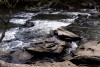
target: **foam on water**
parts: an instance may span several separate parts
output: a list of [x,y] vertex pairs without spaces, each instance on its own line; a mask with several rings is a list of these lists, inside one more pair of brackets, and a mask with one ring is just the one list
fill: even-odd
[[14,51],[20,49],[21,49],[26,46],[30,45],[30,43],[25,43],[21,41],[17,40],[15,41],[14,41],[7,43],[9,42],[4,42],[0,44],[0,50],[3,51],[12,51],[13,50]]
[[[23,12],[16,14],[12,17],[20,17],[18,18],[13,18],[9,21],[16,24],[21,24],[21,25],[26,23],[27,20],[32,19],[30,18],[34,16],[38,14],[36,13],[28,13]],[[25,18],[23,19],[18,19],[20,18]]]
[[0,38],[2,34],[2,31],[0,31]]
[[[35,25],[34,27],[26,28],[18,29],[20,28],[13,28],[9,30],[7,30],[7,31],[3,40],[3,41],[7,41],[11,40],[16,39],[17,36],[20,40],[17,40],[9,42],[5,43],[7,42],[1,43],[0,50],[4,50],[2,51],[6,50],[10,50],[9,51],[13,49],[13,50],[18,48],[22,48],[26,46],[30,45],[30,42],[25,43],[24,41],[25,39],[23,38],[26,36],[30,36],[30,37],[34,35],[32,34],[36,35],[40,35],[38,34],[42,35],[43,33],[43,35],[51,33],[50,32],[50,30],[54,30],[62,26],[67,26],[73,22],[75,20],[73,19],[65,19],[67,20],[62,19],[62,21],[54,21],[42,20],[38,20],[32,21],[36,24]],[[24,31],[28,32],[26,31],[31,31],[31,32],[27,34],[26,33],[24,37],[24,32]],[[66,21],[68,22],[65,22]],[[35,32],[36,31],[38,32]]]
[[35,25],[34,27],[30,28],[31,29],[36,29],[34,30],[39,29],[42,31],[46,31],[44,32],[49,33],[51,31],[49,30],[54,30],[58,28],[63,26],[67,26],[71,24],[73,22],[74,22],[75,19],[62,19],[62,21],[55,21],[43,20],[39,20],[33,21]]
[[10,22],[17,24],[22,24],[20,25],[27,23],[25,22],[29,19],[19,19],[13,18],[15,19],[11,19]]
[[73,41],[71,44],[72,49],[71,47],[72,50],[77,50],[75,49],[79,46],[76,44],[77,43]]
[[[50,33],[51,30],[54,30],[58,28],[63,26],[67,26],[74,22],[75,19],[63,19],[58,21],[56,20],[51,21],[49,20],[40,20],[30,21],[34,23],[34,26],[33,27],[25,28],[21,28],[19,32],[18,30],[18,33],[16,35],[17,38],[24,41],[26,37],[26,40],[28,38],[33,38],[42,37]],[[29,40],[30,39],[28,39],[28,40]]]
[[37,13],[30,13],[22,12],[17,14],[16,14],[12,17],[22,17],[31,18],[33,16],[37,15]]
[[69,53],[73,52],[74,50],[75,52],[78,47],[78,44],[77,46],[76,42],[72,41],[71,46],[71,48],[69,48]]
[[[45,36],[45,35],[50,33],[50,30],[54,30],[58,28],[63,26],[67,26],[74,22],[75,18],[74,19],[70,18],[72,19],[67,19],[53,20],[36,20],[30,21],[34,23],[34,26],[33,27],[25,28],[19,28],[21,29],[17,28],[13,28],[8,30],[7,31],[5,34],[5,36],[3,40],[3,43],[1,43],[0,48],[0,50],[10,50],[20,48],[22,48],[26,46],[30,45],[31,42],[29,42],[32,37],[33,37],[34,40],[34,35],[36,37],[40,36],[38,37],[44,36]],[[12,18],[10,21],[17,24],[25,24],[26,21],[30,19],[32,18],[30,17],[37,15],[33,13],[27,13],[24,12],[14,15],[14,17],[20,17],[18,18],[22,17],[23,18],[24,16],[24,19]],[[27,42],[26,41],[26,40],[29,40]],[[6,42],[9,41],[11,42]],[[28,38],[30,38],[28,39],[27,38]]]
[[7,30],[7,32],[5,34],[5,38],[4,36],[3,41],[11,40],[15,38],[15,36],[14,36],[16,33],[16,31],[17,33],[19,28],[13,28],[9,30]]
[[78,14],[91,16],[91,14],[87,13],[75,12],[66,12],[62,14],[73,15],[77,16]]

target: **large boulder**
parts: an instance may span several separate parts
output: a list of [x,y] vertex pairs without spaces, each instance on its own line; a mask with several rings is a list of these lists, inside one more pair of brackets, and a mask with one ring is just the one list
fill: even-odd
[[[75,56],[72,60],[71,58],[71,62],[73,62],[75,64],[79,65],[81,67],[99,67],[100,65],[100,45],[99,41],[90,41],[86,43],[81,45],[79,48],[77,53],[76,54],[76,58]],[[76,63],[76,61],[77,61],[77,62]]]
[[66,44],[66,42],[64,41],[58,40],[57,38],[53,37],[49,38],[47,38],[41,41],[36,43],[33,43],[28,47],[25,49],[28,50],[39,52],[46,52],[57,53],[61,53],[63,49]]
[[95,56],[100,57],[100,45],[99,41],[90,41],[88,42],[84,44],[83,43],[81,47],[80,45],[80,48],[77,54],[79,56],[92,56],[90,57]]
[[71,40],[72,41],[81,40],[81,38],[77,35],[69,31],[62,28],[58,28],[57,30],[54,30],[54,35],[63,40]]

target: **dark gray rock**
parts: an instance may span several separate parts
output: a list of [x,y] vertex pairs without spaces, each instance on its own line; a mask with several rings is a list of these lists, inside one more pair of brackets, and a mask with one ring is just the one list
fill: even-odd
[[22,26],[27,27],[33,27],[34,25],[34,23],[29,21],[25,21],[27,22]]
[[11,54],[13,64],[14,63],[26,63],[27,61],[28,60],[32,58],[33,56],[33,55],[26,51],[22,50],[19,50],[15,51],[15,52]]

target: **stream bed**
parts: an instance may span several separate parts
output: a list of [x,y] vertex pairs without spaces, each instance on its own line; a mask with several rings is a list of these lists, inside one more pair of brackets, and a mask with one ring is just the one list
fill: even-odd
[[[4,53],[6,53],[13,52],[18,50],[23,49],[33,44],[39,43],[49,37],[49,33],[50,34],[52,30],[55,30],[61,27],[65,27],[63,28],[65,29],[72,32],[76,34],[81,38],[82,38],[81,42],[84,43],[90,41],[88,40],[93,40],[100,41],[100,15],[99,11],[97,11],[93,9],[87,9],[71,10],[66,10],[50,9],[43,9],[40,11],[35,12],[21,11],[15,11],[12,14],[10,21],[9,27],[6,32],[2,42],[0,44],[0,59],[10,62],[17,63],[22,63],[24,62],[14,61],[8,61],[12,58],[5,57],[7,56],[2,57],[4,51]],[[3,28],[3,24],[0,20],[0,35],[2,34]],[[54,62],[59,61],[53,57],[49,57],[54,59],[49,60],[52,62]],[[1,16],[7,15],[7,13],[2,14],[3,11],[1,11]],[[56,40],[54,36],[53,40],[52,38],[50,39],[54,41]],[[77,44],[77,42],[72,42],[72,44]],[[54,56],[51,52],[50,56]],[[57,40],[58,44],[60,41]],[[42,55],[43,54],[39,54],[41,57]],[[16,54],[17,53],[13,54],[15,56]],[[39,55],[38,54],[36,55],[37,56]],[[77,47],[76,45],[75,48]],[[57,55],[59,54],[54,54]],[[44,54],[43,56],[45,56]]]
[[[44,10],[36,13],[24,12],[16,13],[12,15],[12,19],[10,21],[11,24],[13,24],[12,26],[15,24],[15,27],[11,27],[7,31],[5,34],[5,36],[3,40],[3,43],[0,44],[2,44],[1,47],[1,51],[3,48],[4,52],[6,50],[13,50],[10,48],[18,48],[16,47],[24,48],[22,47],[27,46],[27,43],[29,43],[37,41],[36,39],[40,39],[44,37],[51,32],[49,31],[51,30],[55,30],[60,27],[63,26],[67,26],[71,24],[72,23],[74,23],[74,21],[77,17],[77,15],[70,15],[71,13],[67,15],[67,13],[65,14],[62,13],[62,9],[61,11],[57,10],[53,10],[55,11],[48,9],[46,10]],[[16,43],[16,46],[11,44]],[[9,42],[9,46],[7,45]]]

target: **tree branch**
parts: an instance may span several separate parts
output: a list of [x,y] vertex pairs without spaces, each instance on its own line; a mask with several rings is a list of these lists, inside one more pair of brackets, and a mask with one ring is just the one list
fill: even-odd
[[2,20],[4,19],[0,17],[0,20],[5,24],[7,24],[6,21]]

